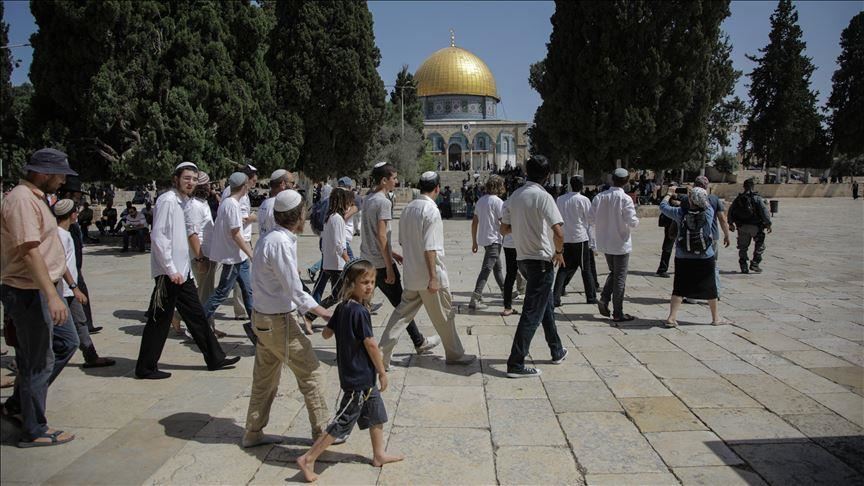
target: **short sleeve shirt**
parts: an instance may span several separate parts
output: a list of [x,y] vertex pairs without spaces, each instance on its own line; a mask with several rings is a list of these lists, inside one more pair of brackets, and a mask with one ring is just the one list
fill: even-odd
[[391,240],[390,222],[392,219],[392,204],[383,191],[378,191],[367,195],[363,205],[361,232],[361,257],[368,260],[377,268],[384,268],[386,265],[377,239],[378,225],[378,221],[387,221],[387,233],[386,237],[388,246]]
[[38,249],[45,262],[50,280],[57,283],[66,271],[65,253],[58,235],[56,219],[46,202],[44,193],[27,181],[22,181],[4,197],[0,213],[0,280],[3,284],[20,289],[39,289],[38,285],[22,258],[18,257],[18,246],[30,242],[40,242]]
[[511,225],[514,243],[517,253],[517,260],[551,260],[555,251],[549,233],[552,226],[563,223],[563,219],[553,197],[541,185],[528,181],[524,186],[516,190],[509,199],[510,203],[503,212],[502,223]]
[[209,258],[214,261],[225,264],[238,264],[249,258],[237,245],[232,236],[232,230],[243,226],[243,217],[241,211],[239,202],[234,197],[230,197],[223,200],[220,205],[215,224],[214,229]]
[[477,241],[478,245],[483,247],[502,243],[502,237],[500,233],[500,219],[502,215],[504,202],[497,196],[493,195],[485,195],[477,202],[475,210],[478,220]]
[[428,196],[422,195],[405,207],[400,218],[399,239],[403,253],[403,286],[405,290],[422,291],[427,289],[430,276],[426,266],[425,251],[436,251],[435,267],[436,275],[441,288],[449,288],[449,279],[443,262],[444,254],[443,223],[437,205]]
[[337,351],[337,363],[340,385],[343,391],[356,391],[367,390],[376,384],[376,374],[373,362],[368,353],[363,342],[367,338],[374,338],[371,322],[371,316],[367,309],[356,301],[348,300],[339,304],[334,311],[332,316],[327,325],[334,332]]

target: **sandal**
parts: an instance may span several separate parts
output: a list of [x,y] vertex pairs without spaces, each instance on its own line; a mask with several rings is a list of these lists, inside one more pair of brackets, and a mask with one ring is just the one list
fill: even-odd
[[666,321],[662,321],[664,326],[667,328],[676,328],[679,326],[678,325],[677,321],[673,321],[665,320]]
[[512,315],[519,315],[518,311],[514,309],[506,309],[498,314],[501,315],[499,316],[506,317]]
[[[28,441],[19,441],[17,445],[20,448],[46,447],[64,444],[76,439],[74,435],[69,434],[62,438],[61,437],[65,432],[58,430],[51,433],[45,433],[35,439]],[[51,440],[47,442],[43,441],[40,442],[39,439],[47,439]]]

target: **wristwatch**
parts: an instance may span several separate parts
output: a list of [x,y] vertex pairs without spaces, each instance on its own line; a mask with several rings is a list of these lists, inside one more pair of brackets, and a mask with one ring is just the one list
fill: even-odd
[[77,284],[73,283],[71,284],[67,284],[70,290],[73,290],[77,288],[78,287]]

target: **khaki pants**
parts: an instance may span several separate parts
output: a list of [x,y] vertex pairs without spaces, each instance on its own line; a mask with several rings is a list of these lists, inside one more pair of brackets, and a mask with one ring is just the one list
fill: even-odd
[[[207,302],[214,289],[217,268],[218,264],[208,259],[207,261],[198,263],[192,261],[191,268],[197,288],[198,296],[202,306]],[[179,326],[181,319],[179,313],[175,310],[174,316],[171,323],[175,327]]]
[[300,391],[304,398],[314,438],[320,436],[328,426],[329,414],[323,392],[324,372],[314,352],[310,341],[302,331],[292,314],[263,314],[255,311],[252,317],[252,326],[258,339],[253,374],[253,381],[246,423],[246,433],[258,433],[267,425],[272,403],[276,395],[280,379],[282,364],[287,365],[295,376]]
[[425,308],[442,342],[445,352],[446,359],[460,359],[464,354],[464,349],[455,327],[455,310],[452,306],[452,297],[448,288],[441,288],[436,294],[425,291],[403,290],[401,301],[392,314],[382,335],[379,345],[382,349],[384,366],[389,366],[393,351],[401,335],[420,309],[421,305]]

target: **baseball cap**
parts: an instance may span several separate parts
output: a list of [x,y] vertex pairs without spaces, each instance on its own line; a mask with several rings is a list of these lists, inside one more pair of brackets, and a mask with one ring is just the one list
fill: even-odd
[[349,177],[346,176],[341,178],[337,181],[339,187],[341,187],[352,188],[354,185],[354,181]]
[[629,172],[626,169],[622,168],[617,168],[613,173],[614,176],[618,178],[625,178],[629,176]]
[[75,203],[70,199],[62,199],[53,205],[53,209],[55,216],[63,216],[73,211],[75,207]]
[[233,190],[240,187],[247,183],[248,179],[247,175],[242,172],[235,172],[231,174],[228,180],[229,185]]
[[69,164],[67,154],[58,150],[51,148],[43,148],[33,153],[28,164],[23,167],[24,172],[30,171],[45,174],[61,174],[77,176],[77,172],[73,171]]
[[281,192],[275,196],[274,206],[273,207],[274,211],[283,212],[291,210],[298,206],[302,201],[302,196],[296,191],[290,189]]

